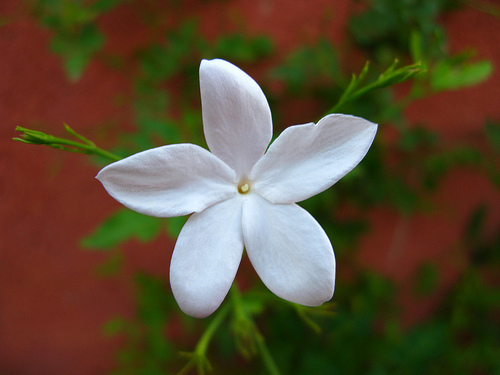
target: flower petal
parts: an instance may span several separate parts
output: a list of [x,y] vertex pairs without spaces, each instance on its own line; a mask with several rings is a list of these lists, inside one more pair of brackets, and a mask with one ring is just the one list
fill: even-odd
[[325,117],[319,121],[317,125],[313,123],[288,127],[271,145],[268,151],[256,164],[251,172],[250,179],[254,180],[253,189],[268,200],[274,203],[289,203],[301,201],[326,190],[349,172],[363,159],[372,143],[377,130],[377,125],[361,118],[347,115],[333,114]]
[[335,279],[335,261],[333,249],[325,232],[310,214],[296,204],[273,204],[254,194],[244,202],[243,211],[243,232],[246,249],[249,257],[256,271],[266,286],[276,295],[289,301],[310,306],[317,306],[330,299],[333,295]]
[[243,252],[243,244],[241,224],[241,198],[237,197],[212,206],[200,213],[195,213],[190,217],[179,235],[173,254],[170,267],[170,281],[173,294],[180,307],[187,314],[200,319],[213,313],[220,305],[229,291],[237,271]]
[[217,59],[215,60],[202,60],[200,67],[200,84],[204,130],[205,135],[208,146],[213,153],[236,171],[239,177],[247,177],[251,169],[256,162],[264,153],[272,137],[272,122],[270,109],[266,97],[257,83],[243,71],[226,61]]
[[236,195],[235,181],[236,177],[234,171],[208,151],[198,146],[190,144],[177,144],[155,148],[141,152],[109,165],[101,170],[96,178],[100,180],[110,195],[128,208],[147,215],[161,217],[174,217],[202,211],[207,207]]

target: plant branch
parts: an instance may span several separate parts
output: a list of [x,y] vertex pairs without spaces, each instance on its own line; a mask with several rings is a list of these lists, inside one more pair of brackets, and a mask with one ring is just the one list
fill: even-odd
[[232,303],[234,316],[233,327],[233,333],[235,334],[238,348],[245,357],[250,357],[251,354],[258,352],[262,358],[265,367],[270,375],[280,375],[280,372],[265,342],[264,338],[258,329],[251,315],[246,311],[245,304],[237,287],[234,283],[230,290],[230,294]]
[[187,353],[188,352],[180,353],[185,357],[190,358],[189,362],[185,365],[177,375],[187,374],[188,371],[195,366],[197,368],[198,374],[203,375],[205,374],[205,370],[211,370],[211,366],[206,355],[208,348],[214,334],[229,313],[230,308],[230,304],[226,304],[220,308],[210,323],[198,342],[193,352]]
[[44,145],[57,149],[66,151],[100,156],[113,161],[117,161],[122,159],[121,157],[96,146],[96,144],[76,132],[66,124],[64,124],[65,130],[71,135],[78,139],[80,142],[68,139],[56,137],[42,132],[17,126],[15,130],[21,133],[19,137],[12,138],[14,140],[29,144]]
[[367,61],[359,75],[357,77],[354,73],[349,84],[338,101],[326,114],[336,113],[341,107],[350,102],[358,99],[362,96],[373,90],[389,86],[395,84],[403,82],[423,72],[421,61],[398,69],[394,69],[398,63],[398,59],[395,59],[392,65],[374,81],[360,88],[357,88],[368,72],[369,68],[369,62]]

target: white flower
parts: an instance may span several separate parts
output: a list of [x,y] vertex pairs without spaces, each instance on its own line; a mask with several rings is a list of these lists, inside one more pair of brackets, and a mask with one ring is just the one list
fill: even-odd
[[267,149],[272,136],[272,121],[269,105],[261,89],[253,79],[237,67],[223,60],[202,60],[200,68],[200,80],[204,133],[210,152],[194,144],[168,145],[141,152],[105,167],[97,176],[111,196],[129,208],[143,214],[159,217],[172,217],[191,214],[177,239],[170,266],[170,282],[173,293],[181,309],[187,314],[199,318],[208,316],[220,306],[233,282],[245,247],[252,264],[265,285],[276,295],[289,301],[310,306],[317,306],[333,297],[335,278],[335,260],[333,250],[327,235],[311,215],[296,204],[329,188],[358,164],[367,152],[377,131],[377,125],[358,117],[336,114],[326,116],[318,122],[288,127]]

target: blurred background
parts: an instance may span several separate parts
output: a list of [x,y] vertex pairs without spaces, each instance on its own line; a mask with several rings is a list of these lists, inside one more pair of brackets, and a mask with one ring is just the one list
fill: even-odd
[[[0,193],[0,374],[168,374],[177,372],[188,362],[178,353],[192,351],[212,318],[197,321],[182,314],[173,300],[168,283],[169,260],[184,219],[158,220],[125,210],[107,194],[94,176],[109,160],[11,141],[17,125],[66,138],[63,122],[102,147],[123,156],[158,145],[187,142],[203,145],[197,66],[202,58],[225,58],[252,75],[267,94],[273,112],[276,135],[287,126],[318,120],[335,106],[354,74],[359,75],[368,59],[371,65],[360,87],[371,84],[398,59],[397,68],[420,62],[421,73],[405,82],[373,90],[338,108],[338,112],[358,115],[380,124],[377,138],[367,157],[353,172],[329,190],[301,204],[317,219],[329,236],[336,252],[338,277],[332,303],[317,309],[299,309],[268,294],[245,257],[236,278],[251,316],[282,374],[500,374],[499,222],[500,214],[498,159],[500,147],[500,7],[496,1],[410,0],[329,1],[241,0],[81,0],[0,1]],[[265,366],[229,317],[211,340],[208,356],[216,374],[266,374]]]

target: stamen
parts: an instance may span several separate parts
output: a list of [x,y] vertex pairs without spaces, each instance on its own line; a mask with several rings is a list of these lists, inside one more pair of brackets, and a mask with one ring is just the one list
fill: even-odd
[[238,192],[241,194],[247,194],[250,189],[250,187],[248,183],[244,183],[243,185],[238,185]]

